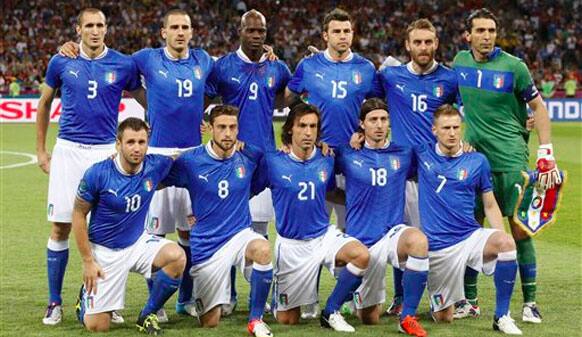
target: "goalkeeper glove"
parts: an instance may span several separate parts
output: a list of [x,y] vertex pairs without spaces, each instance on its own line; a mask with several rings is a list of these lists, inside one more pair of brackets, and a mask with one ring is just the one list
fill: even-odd
[[552,144],[544,144],[539,146],[537,154],[537,159],[536,164],[538,172],[538,181],[541,188],[545,190],[550,189],[557,185],[561,184],[561,178],[560,173],[557,167],[556,161],[553,154],[553,148]]

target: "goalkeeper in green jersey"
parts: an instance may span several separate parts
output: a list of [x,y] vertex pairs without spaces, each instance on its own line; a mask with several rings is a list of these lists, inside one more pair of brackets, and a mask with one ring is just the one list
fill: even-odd
[[[535,303],[536,281],[536,262],[534,246],[531,237],[514,222],[512,218],[518,195],[515,184],[522,185],[523,181],[520,171],[527,170],[529,132],[526,128],[526,122],[528,117],[527,106],[531,108],[540,144],[537,156],[538,180],[542,188],[546,189],[562,182],[554,157],[551,136],[550,120],[545,105],[534,84],[527,67],[522,60],[494,46],[499,27],[497,18],[488,10],[483,8],[473,12],[466,20],[466,38],[472,48],[468,51],[461,51],[456,55],[453,66],[457,75],[464,108],[466,127],[466,140],[478,150],[487,156],[492,169],[495,196],[504,216],[508,217],[512,233],[517,245],[518,262],[524,300],[522,316],[524,322],[541,323],[541,316]],[[456,318],[479,315],[479,308],[477,304],[477,271],[468,268],[465,277],[465,296],[467,300],[458,304],[455,314]],[[483,211],[477,210],[476,214],[482,223]]]

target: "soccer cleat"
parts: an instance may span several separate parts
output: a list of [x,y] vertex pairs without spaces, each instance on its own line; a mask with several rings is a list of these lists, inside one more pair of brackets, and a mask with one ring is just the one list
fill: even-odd
[[404,319],[400,320],[399,327],[399,332],[404,333],[408,335],[419,337],[425,337],[429,335],[427,333],[422,326],[417,320],[417,318],[409,315],[407,315]]
[[522,335],[522,331],[517,327],[514,320],[510,317],[509,313],[499,318],[494,318],[493,327],[494,331],[499,331],[505,334],[516,335]]
[[61,305],[54,302],[48,305],[46,311],[45,310],[45,315],[42,321],[44,325],[54,325],[59,324],[62,320],[62,307]]
[[230,316],[235,310],[237,306],[237,301],[231,301],[231,302],[227,304],[222,304],[221,309],[221,316],[224,317]]
[[463,300],[456,303],[455,304],[455,309],[453,314],[453,318],[456,319],[461,319],[469,317],[476,318],[480,317],[480,308],[478,305],[474,305],[470,303],[466,300]]
[[318,316],[320,310],[319,305],[318,303],[312,303],[314,304],[305,305],[301,307],[301,318],[304,319],[316,319]]
[[125,321],[122,315],[117,311],[112,311],[111,316],[111,323],[116,324],[123,324]]
[[249,333],[257,337],[272,337],[273,335],[271,331],[269,326],[266,323],[261,320],[257,319],[258,320],[253,320],[249,322],[247,328]]
[[177,302],[176,305],[176,313],[182,315],[189,315],[193,317],[198,317],[198,316],[195,305],[193,302],[189,302],[183,303]]
[[136,321],[136,326],[139,332],[142,332],[148,335],[162,335],[162,329],[160,328],[157,315],[153,313],[146,316],[140,316],[137,322]]
[[392,302],[386,312],[387,316],[400,316],[400,315],[402,311],[402,307],[403,297],[401,296],[395,296],[392,301]]
[[156,314],[157,318],[157,323],[166,323],[170,320],[169,319],[166,312],[165,312],[164,308],[162,308],[158,310]]
[[325,328],[329,328],[339,332],[355,332],[354,327],[347,323],[343,317],[340,312],[337,311],[331,314],[327,318],[322,310],[320,320],[320,325]]
[[534,323],[538,324],[542,322],[542,317],[540,313],[538,308],[535,303],[527,303],[523,305],[522,312],[522,321],[525,322]]

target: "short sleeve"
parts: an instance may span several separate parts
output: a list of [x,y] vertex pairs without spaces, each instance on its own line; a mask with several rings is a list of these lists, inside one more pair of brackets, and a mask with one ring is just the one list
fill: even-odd
[[269,171],[268,160],[269,154],[264,154],[266,155],[261,156],[256,170],[254,172],[251,184],[251,191],[252,195],[257,195],[262,192],[265,188],[269,187]]
[[176,159],[171,166],[171,168],[166,176],[162,181],[162,185],[166,186],[187,187],[188,180],[188,176],[187,161],[186,154],[183,154]]
[[490,165],[487,159],[483,156],[481,156],[481,160],[479,180],[479,184],[478,189],[480,193],[483,193],[488,192],[493,190],[492,183],[492,177]]
[[171,157],[163,155],[152,155],[155,159],[156,172],[160,173],[159,174],[159,180],[157,181],[161,181],[165,179],[168,175],[173,165],[174,160]]
[[45,83],[54,89],[59,88],[62,84],[60,75],[61,71],[61,63],[60,56],[56,55],[51,58],[48,64],[45,79]]
[[149,54],[152,49],[148,48],[144,48],[132,54],[132,59],[134,62],[138,71],[138,72],[142,74],[146,72],[147,66],[147,62]]
[[96,204],[99,198],[99,183],[97,166],[95,165],[88,169],[85,173],[78,186],[77,191],[77,197],[91,204]]
[[205,93],[208,97],[213,98],[220,95],[219,92],[219,86],[220,74],[219,70],[221,61],[220,60],[214,64],[206,81],[205,88]]
[[[297,67],[294,74],[289,81],[287,85],[288,89],[293,92],[297,94],[301,94],[304,92],[305,88],[303,81],[304,73],[304,67],[306,59],[303,59],[297,66]],[[316,56],[311,56],[314,57]]]
[[384,76],[385,76],[383,71],[377,71],[374,77],[373,88],[372,92],[373,92],[374,97],[378,97],[384,99],[386,95],[384,88]]
[[517,95],[525,102],[529,102],[538,96],[539,94],[534,82],[526,65],[523,61],[518,61],[514,70],[515,76],[515,90]]

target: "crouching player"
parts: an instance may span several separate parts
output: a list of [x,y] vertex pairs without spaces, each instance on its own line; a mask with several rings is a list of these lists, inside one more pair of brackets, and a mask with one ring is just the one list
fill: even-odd
[[[434,319],[439,322],[449,322],[453,320],[454,303],[463,298],[463,284],[465,268],[469,267],[487,275],[494,275],[494,282],[496,290],[496,305],[493,328],[507,334],[522,334],[521,330],[515,325],[509,314],[509,306],[512,294],[517,270],[515,241],[504,230],[502,216],[492,191],[490,166],[485,156],[477,152],[463,153],[461,143],[461,114],[450,105],[443,105],[436,110],[432,128],[437,140],[437,144],[427,144],[416,149],[419,181],[419,205],[422,227],[429,241],[429,259],[430,263],[428,287]],[[478,192],[482,198],[486,216],[492,228],[483,228],[476,222],[474,214],[475,199]]]
[[[79,185],[73,213],[73,229],[83,264],[83,281],[77,305],[77,316],[89,331],[98,332],[109,331],[112,311],[123,309],[126,283],[130,270],[149,278],[154,270],[158,273],[148,300],[140,314],[137,323],[138,330],[151,335],[157,335],[161,333],[155,313],[178,288],[186,260],[183,250],[174,242],[155,236],[144,233],[144,223],[156,186],[166,177],[172,166],[172,158],[159,155],[146,155],[149,129],[145,122],[136,118],[128,118],[119,125],[117,133],[116,146],[118,153],[115,157],[99,162],[88,169]],[[90,211],[92,215],[88,229],[86,217]]]
[[348,145],[336,149],[338,157],[336,167],[346,178],[346,204],[347,210],[346,233],[358,239],[368,247],[370,255],[369,271],[364,277],[361,285],[354,294],[354,300],[358,313],[364,324],[378,324],[382,308],[381,304],[386,301],[386,271],[387,263],[404,271],[403,282],[404,295],[402,312],[400,322],[400,331],[412,336],[425,337],[427,333],[416,319],[416,311],[426,285],[429,265],[428,256],[428,243],[424,234],[417,228],[404,225],[405,189],[407,177],[415,171],[412,148],[400,146],[387,140],[389,129],[389,118],[386,104],[377,97],[366,101],[362,106],[360,116],[360,125],[364,132],[365,144],[361,150],[354,150]]
[[341,305],[350,298],[351,294],[361,283],[368,266],[369,255],[365,246],[356,239],[344,234],[334,226],[330,226],[325,204],[327,192],[333,184],[334,158],[325,156],[314,146],[319,138],[321,122],[317,107],[297,101],[292,107],[282,130],[282,142],[291,149],[289,154],[281,152],[267,154],[260,167],[256,193],[265,187],[271,187],[276,217],[276,227],[278,234],[275,246],[276,257],[275,276],[276,282],[274,296],[276,302],[274,313],[280,324],[296,324],[300,321],[300,306],[318,302],[317,286],[320,267],[324,266],[333,271],[336,266],[347,266],[337,275],[337,282],[321,315],[321,326],[339,331],[352,332],[356,330],[345,321],[339,312]]

